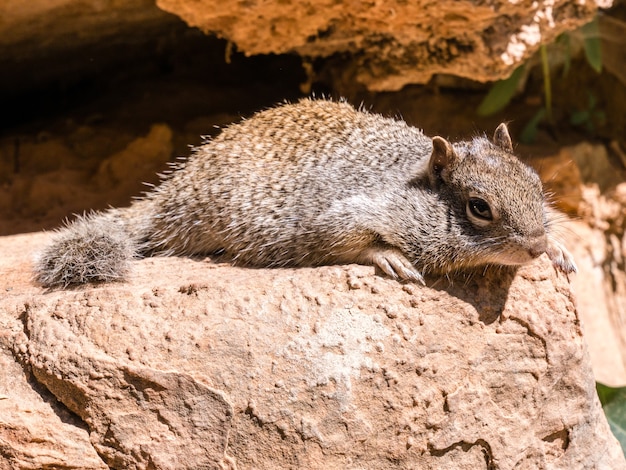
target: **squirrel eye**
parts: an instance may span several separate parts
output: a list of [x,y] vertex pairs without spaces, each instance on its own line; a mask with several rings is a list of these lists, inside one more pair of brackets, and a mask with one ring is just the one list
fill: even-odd
[[470,197],[467,203],[467,208],[468,216],[472,216],[483,221],[493,221],[493,215],[490,207],[488,203],[484,200],[480,198],[476,197]]

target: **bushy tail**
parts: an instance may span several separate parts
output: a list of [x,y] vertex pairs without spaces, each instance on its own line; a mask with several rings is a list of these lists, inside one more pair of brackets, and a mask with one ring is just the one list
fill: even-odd
[[85,214],[55,233],[53,240],[35,259],[35,278],[41,285],[48,287],[61,287],[96,282],[106,282],[124,279],[128,272],[131,260],[137,256],[138,248],[134,238],[129,235],[126,225],[125,217],[120,217],[115,210],[106,212]]

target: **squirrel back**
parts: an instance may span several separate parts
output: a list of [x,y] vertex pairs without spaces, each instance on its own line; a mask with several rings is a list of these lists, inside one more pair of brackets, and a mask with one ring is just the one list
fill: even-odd
[[430,138],[401,121],[358,110],[344,102],[308,99],[270,109],[223,130],[222,134],[200,146],[157,187],[128,208],[84,216],[60,231],[36,262],[36,278],[47,287],[123,279],[133,258],[148,255],[193,255],[227,251],[235,263],[258,266],[294,266],[348,263],[374,264],[390,276],[420,281],[424,272],[442,273],[485,264],[519,265],[528,262],[546,251],[557,267],[566,273],[576,270],[570,254],[550,235],[550,216],[537,174],[513,155],[511,141],[505,124],[499,125],[492,142],[483,136],[453,144],[440,137]]

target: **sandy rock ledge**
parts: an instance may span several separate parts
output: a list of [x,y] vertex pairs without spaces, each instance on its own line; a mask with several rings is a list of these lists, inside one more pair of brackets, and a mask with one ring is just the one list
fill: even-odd
[[[498,0],[486,2],[458,0],[448,1],[390,0],[375,2],[320,0],[313,2],[282,0],[227,2],[216,0],[156,0],[159,8],[179,16],[189,25],[229,40],[246,54],[295,53],[309,59],[340,54],[339,69],[336,78],[343,77],[347,85],[359,83],[372,91],[399,90],[407,84],[428,82],[434,74],[449,74],[481,81],[489,81],[508,77],[516,67],[530,57],[541,45],[551,43],[559,34],[590,22],[599,8],[610,8],[613,0]],[[346,53],[351,57],[347,64]]]
[[600,408],[578,316],[566,277],[557,276],[545,258],[513,275],[499,270],[461,282],[432,281],[429,288],[402,284],[374,275],[373,268],[358,266],[325,267],[316,269],[254,270],[182,258],[157,258],[138,261],[129,282],[62,292],[44,292],[30,282],[30,258],[47,236],[40,234],[0,238],[0,364],[0,468],[103,468],[374,469],[624,469],[626,462]]

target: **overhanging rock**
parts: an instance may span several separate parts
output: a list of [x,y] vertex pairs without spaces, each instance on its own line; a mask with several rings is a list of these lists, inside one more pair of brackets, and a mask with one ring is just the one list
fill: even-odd
[[325,0],[310,2],[287,0],[228,2],[217,0],[157,0],[157,5],[164,10],[178,15],[191,26],[227,39],[247,55],[277,53],[296,53],[309,58],[324,57],[348,52],[352,58],[343,64],[342,76],[355,80],[373,91],[398,90],[407,84],[427,82],[433,74],[449,74],[479,81],[489,81],[507,77],[516,67],[536,51],[541,44],[551,42],[561,33],[589,22],[600,8],[610,8],[612,0],[498,0],[489,2],[452,0],[432,2],[428,0],[414,1],[395,0],[380,2],[365,2]]

